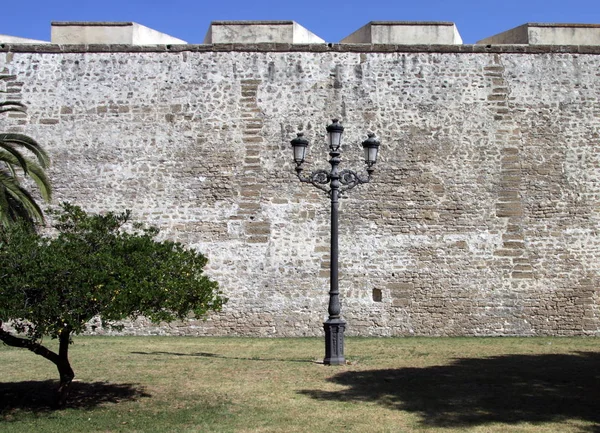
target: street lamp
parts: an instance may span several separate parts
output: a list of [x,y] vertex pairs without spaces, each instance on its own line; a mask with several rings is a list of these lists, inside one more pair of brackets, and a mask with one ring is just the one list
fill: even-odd
[[303,133],[298,133],[296,138],[291,140],[297,176],[301,182],[308,183],[329,194],[331,201],[331,229],[330,252],[330,288],[329,295],[328,320],[324,322],[325,338],[325,353],[324,364],[331,365],[340,365],[345,364],[344,351],[344,334],[346,323],[341,317],[341,308],[339,294],[338,259],[338,211],[340,194],[360,184],[368,183],[371,179],[380,144],[373,133],[368,133],[368,139],[362,142],[367,168],[367,177],[362,176],[354,171],[345,169],[338,172],[338,165],[340,164],[341,142],[344,129],[337,119],[333,119],[333,123],[327,126],[328,139],[331,170],[315,170],[307,176],[302,175],[302,165],[305,159],[309,141],[303,137]]

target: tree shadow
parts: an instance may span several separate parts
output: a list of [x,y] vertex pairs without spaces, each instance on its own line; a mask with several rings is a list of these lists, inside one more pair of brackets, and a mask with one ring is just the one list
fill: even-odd
[[[45,412],[50,412],[58,409],[57,402],[57,395],[58,381],[51,380],[43,381],[29,381],[0,383],[0,414],[5,415],[18,410],[38,413]],[[104,382],[85,382],[73,381],[70,387],[69,396],[66,408],[83,409],[90,409],[105,403],[118,403],[124,401],[132,401],[144,397],[152,397],[141,388],[133,384],[116,384]]]
[[422,426],[437,427],[469,427],[493,423],[503,423],[508,424],[553,422],[576,420],[594,423],[587,431],[600,432],[600,353],[590,352],[578,352],[569,354],[525,355],[507,355],[484,358],[460,358],[447,365],[426,367],[342,372],[329,379],[333,383],[348,387],[338,391],[303,390],[299,393],[321,400],[352,401],[366,401],[375,402],[387,407],[420,414]]

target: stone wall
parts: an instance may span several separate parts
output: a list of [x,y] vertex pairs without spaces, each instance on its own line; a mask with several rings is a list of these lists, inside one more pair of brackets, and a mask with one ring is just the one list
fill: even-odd
[[342,309],[349,335],[591,335],[599,334],[600,194],[600,47],[372,46],[220,45],[164,47],[1,45],[0,70],[11,76],[0,84],[29,106],[28,116],[0,117],[0,128],[25,131],[45,145],[54,159],[50,174],[55,186],[55,202],[69,200],[93,211],[132,209],[138,218],[161,227],[163,235],[202,251],[211,259],[207,271],[219,283],[230,300],[223,312],[200,321],[157,327],[141,321],[127,326],[124,332],[205,335],[320,336],[326,312],[328,281],[329,203],[327,195],[295,179],[289,142],[299,130],[311,141],[308,169],[328,168],[324,128],[335,115],[345,126],[342,168],[362,168],[360,143],[371,130],[383,142],[373,183],[355,188],[341,201],[340,244]]

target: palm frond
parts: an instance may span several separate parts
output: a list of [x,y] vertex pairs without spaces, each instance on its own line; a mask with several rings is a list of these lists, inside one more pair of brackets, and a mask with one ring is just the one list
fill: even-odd
[[0,147],[4,147],[1,143],[7,143],[22,146],[29,150],[35,155],[39,162],[40,166],[46,168],[49,164],[49,159],[48,155],[42,147],[35,140],[28,136],[23,134],[15,133],[4,133],[0,135]]
[[23,104],[19,102],[15,101],[3,101],[5,102],[0,102],[0,113],[11,112],[22,112],[22,113],[26,112],[26,106]]
[[[44,217],[42,211],[38,208],[39,214],[35,214],[25,206],[23,201],[20,199],[15,199],[13,196],[9,195],[7,197],[9,202],[10,216],[12,222],[20,221],[24,221],[33,227],[37,221],[39,223],[44,223]],[[33,204],[37,206],[37,204],[34,200]]]
[[0,142],[0,161],[7,163],[9,165],[17,165],[21,167],[26,173],[27,170],[27,161],[25,157],[21,154],[22,153],[9,143],[5,142]]
[[37,186],[39,190],[40,195],[46,202],[50,202],[52,195],[52,187],[50,181],[41,167],[37,165],[28,167],[30,168],[28,174],[33,179]]
[[[49,157],[43,148],[32,138],[26,135],[17,133],[1,133],[0,138],[0,224],[5,226],[15,222],[20,219],[27,221],[32,224],[36,221],[44,222],[43,212],[28,190],[21,186],[17,173],[18,168],[35,182],[43,199],[49,201],[52,193],[51,186],[44,170],[49,164]],[[16,101],[5,101],[0,103],[0,113],[13,112],[26,112],[26,107],[23,103]],[[21,152],[22,148],[26,149],[35,156],[34,160],[25,157]],[[12,76],[0,75],[0,80],[12,78]],[[0,90],[0,94],[8,92]]]
[[18,175],[14,165],[3,161],[3,166],[8,170],[12,177],[18,178]]
[[16,178],[16,174],[13,167],[14,165],[18,165],[22,168],[24,173],[30,177],[36,184],[40,191],[40,193],[43,199],[48,202],[51,198],[52,190],[50,182],[43,168],[35,162],[22,156],[18,159],[13,155],[9,153],[4,153],[2,149],[0,149],[0,161],[5,162],[13,177]]
[[43,212],[29,192],[20,185],[17,179],[11,176],[6,171],[0,171],[0,194],[4,195],[2,202],[5,203],[4,208],[0,205],[0,212],[3,212],[0,216],[0,221],[14,221],[18,218],[22,218],[44,222]]
[[10,224],[11,220],[10,215],[11,214],[10,209],[10,203],[8,199],[4,189],[0,182],[0,226],[6,227]]

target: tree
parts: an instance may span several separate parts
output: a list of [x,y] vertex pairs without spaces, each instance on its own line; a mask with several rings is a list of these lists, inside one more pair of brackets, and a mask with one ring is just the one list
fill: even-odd
[[[42,235],[31,230],[24,224],[14,224],[0,229],[0,341],[11,346],[26,348],[56,364],[60,377],[59,404],[65,404],[69,386],[74,377],[68,356],[68,349],[74,335],[84,332],[89,321],[96,316],[101,316],[100,327],[115,326],[115,322],[127,318],[133,319],[142,315],[154,322],[167,322],[188,317],[192,311],[197,318],[211,311],[219,311],[226,300],[218,289],[218,285],[202,273],[207,260],[201,253],[185,248],[177,242],[155,240],[158,230],[131,223],[131,212],[96,214],[88,214],[79,207],[65,203],[54,213],[56,236]],[[43,346],[42,338],[46,335],[59,340],[58,354]],[[9,321],[16,332],[11,332],[2,328],[2,323]]]
[[[23,134],[15,133],[0,133],[0,225],[6,226],[20,219],[27,221],[32,225],[34,221],[43,221],[43,214],[38,204],[28,190],[21,185],[18,175],[19,170],[25,175],[29,176],[36,184],[43,199],[49,203],[51,196],[51,185],[43,170],[48,167],[49,159],[47,153],[34,139]],[[0,103],[0,113],[13,112],[25,112],[26,108],[21,102],[5,101]],[[20,149],[25,149],[34,155],[36,160],[31,159],[24,156]]]

